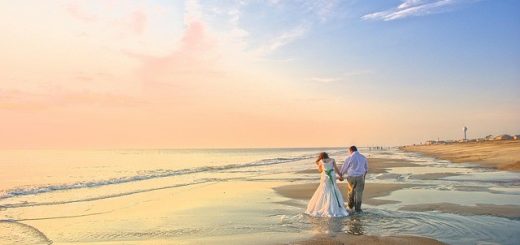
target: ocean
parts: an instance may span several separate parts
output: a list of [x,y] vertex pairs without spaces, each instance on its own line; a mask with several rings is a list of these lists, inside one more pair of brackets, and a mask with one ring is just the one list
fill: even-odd
[[[363,148],[359,150],[370,158],[385,158],[417,162],[417,167],[394,167],[383,173],[368,174],[367,183],[407,183],[415,186],[395,191],[379,199],[395,201],[388,204],[373,206],[367,204],[363,215],[331,220],[317,219],[302,215],[307,201],[290,199],[277,194],[272,188],[289,184],[318,183],[319,173],[303,173],[314,166],[314,160],[319,152],[326,151],[340,163],[346,156],[345,148],[285,148],[281,149],[155,149],[73,150],[0,150],[0,244],[39,243],[140,243],[211,244],[244,243],[267,244],[292,242],[323,233],[337,233],[377,235],[416,235],[430,237],[451,244],[476,244],[481,243],[516,244],[520,239],[520,219],[487,215],[466,215],[434,211],[418,212],[401,210],[402,206],[429,203],[450,203],[473,206],[477,204],[520,205],[520,174],[479,168],[470,164],[455,164],[422,156],[418,154],[401,152],[396,147],[377,150]],[[452,173],[453,175],[434,180],[416,179],[415,174]]]

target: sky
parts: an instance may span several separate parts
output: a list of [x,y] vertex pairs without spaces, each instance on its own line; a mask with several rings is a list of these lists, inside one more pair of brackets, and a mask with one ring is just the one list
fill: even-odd
[[212,148],[297,147],[365,145],[398,145],[418,143],[431,139],[457,139],[462,137],[462,127],[467,125],[469,138],[506,133],[520,135],[520,1],[512,0],[326,0],[287,0],[127,1],[104,0],[74,1],[2,1],[0,8],[0,149],[45,148]]

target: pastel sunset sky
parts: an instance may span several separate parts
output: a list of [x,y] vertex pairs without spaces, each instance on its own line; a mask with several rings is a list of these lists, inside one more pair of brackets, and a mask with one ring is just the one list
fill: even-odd
[[452,139],[462,137],[462,126],[468,126],[469,138],[501,133],[520,134],[520,0],[396,0],[234,1],[217,0],[199,1],[94,1],[21,1],[0,1],[0,149],[32,148],[143,148],[284,147],[409,144],[437,138]]

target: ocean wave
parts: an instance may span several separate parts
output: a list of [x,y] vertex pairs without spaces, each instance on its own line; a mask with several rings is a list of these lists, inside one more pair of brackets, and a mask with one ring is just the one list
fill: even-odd
[[154,188],[142,189],[131,191],[111,194],[77,199],[58,201],[54,201],[46,202],[48,201],[40,202],[24,202],[8,204],[0,205],[0,210],[5,209],[11,208],[30,207],[38,206],[57,205],[68,204],[73,203],[95,201],[105,199],[113,198],[131,195],[141,193],[172,188],[176,188],[206,183],[210,180],[204,179],[191,183],[179,184],[175,185],[163,186]]
[[51,192],[75,189],[90,188],[111,185],[161,178],[205,172],[226,171],[224,170],[272,165],[308,159],[314,157],[314,155],[302,155],[302,156],[286,158],[284,157],[264,159],[257,161],[246,163],[241,163],[218,166],[208,166],[189,169],[172,170],[164,169],[159,169],[143,171],[133,176],[129,176],[114,178],[103,180],[87,181],[71,183],[52,185],[21,187],[7,190],[0,192],[0,200],[19,196],[34,195]]

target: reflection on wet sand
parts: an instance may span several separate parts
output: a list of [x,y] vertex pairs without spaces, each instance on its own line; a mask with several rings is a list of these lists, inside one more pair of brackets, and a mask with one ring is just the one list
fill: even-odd
[[353,235],[363,235],[364,233],[360,221],[359,217],[356,217],[352,215],[347,217],[322,218],[313,217],[307,216],[308,222],[311,226],[311,229],[314,234],[327,234],[332,237],[339,233],[345,233]]
[[[478,242],[513,244],[520,240],[520,219],[497,217],[499,213],[477,212],[477,208],[505,210],[505,203],[510,212],[520,196],[518,185],[520,179],[518,173],[500,172],[465,167],[431,159],[418,155],[389,149],[381,152],[371,152],[370,155],[378,159],[367,179],[362,213],[338,219],[317,219],[303,215],[306,204],[316,187],[319,177],[310,158],[314,152],[292,152],[290,157],[272,157],[243,166],[227,165],[220,167],[197,167],[198,171],[184,172],[180,175],[171,175],[171,170],[153,170],[136,176],[149,176],[126,182],[117,181],[106,185],[87,186],[83,184],[74,189],[65,188],[36,193],[24,192],[20,195],[0,199],[0,233],[1,243],[16,244],[20,241],[52,241],[56,243],[119,243],[123,241],[134,244],[163,243],[190,244],[228,244],[232,243],[267,244],[338,244],[347,243],[378,244],[437,244],[441,242],[463,244],[474,244]],[[345,157],[345,152],[332,152],[339,163]],[[24,223],[44,234],[45,239],[33,230],[20,225]],[[440,201],[452,203],[426,206]],[[399,167],[400,159],[405,159],[403,169]],[[340,183],[340,189],[345,192],[345,183]],[[451,177],[442,176],[449,173],[458,174]],[[453,212],[454,207],[465,212]],[[385,156],[389,159],[386,165]]]
[[356,215],[352,215],[349,219],[348,218],[345,226],[348,228],[346,228],[346,232],[347,234],[356,235],[361,235],[365,234],[364,223],[363,225],[364,221],[358,216]]

